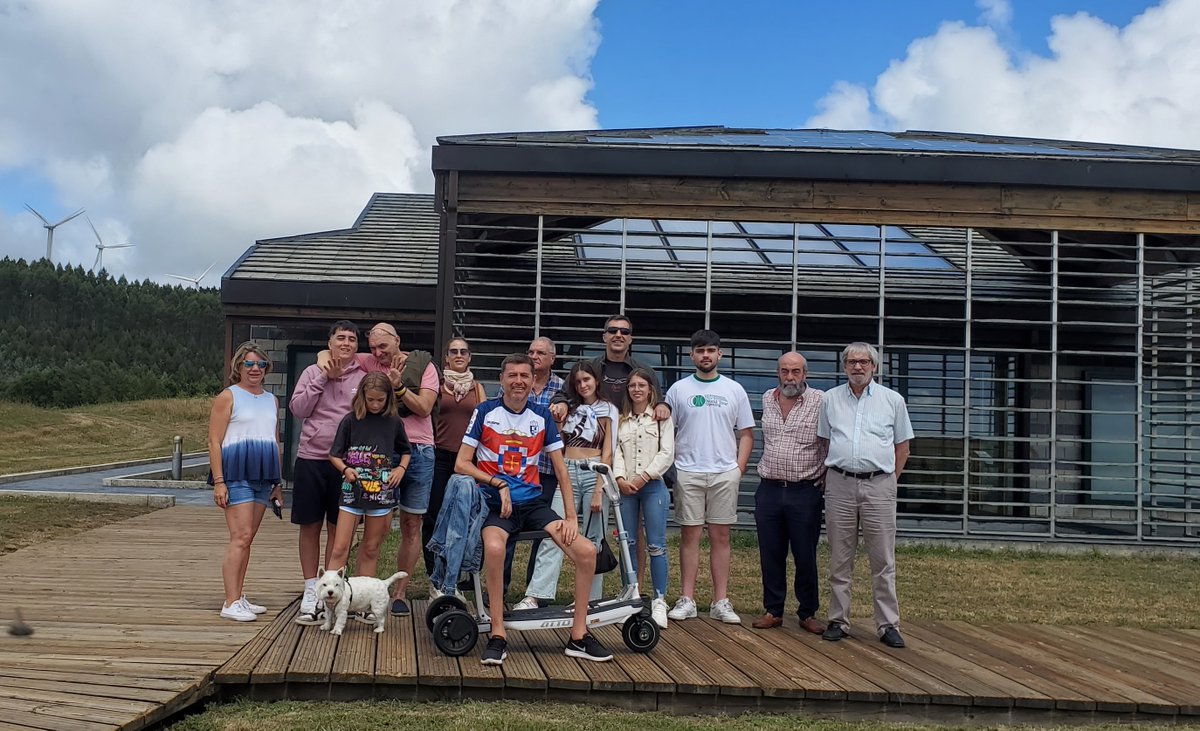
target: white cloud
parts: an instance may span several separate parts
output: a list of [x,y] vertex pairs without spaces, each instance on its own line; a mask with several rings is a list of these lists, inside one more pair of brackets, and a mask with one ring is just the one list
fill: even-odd
[[976,5],[981,11],[980,20],[985,24],[994,28],[1006,28],[1012,21],[1013,11],[1009,0],[976,0]]
[[[912,42],[904,58],[893,61],[869,89],[843,84],[830,90],[807,126],[872,127],[886,129],[929,129],[1200,149],[1200,128],[1193,122],[1200,114],[1200,86],[1194,82],[1200,75],[1200,4],[1194,0],[1164,0],[1119,29],[1085,13],[1055,17],[1051,22],[1048,57],[1005,49],[994,28],[952,23],[943,24],[934,35]],[[1004,2],[983,3],[981,7],[994,9]]]
[[[134,276],[159,276],[168,265],[199,273],[216,257],[221,272],[255,239],[349,226],[373,191],[433,191],[428,155],[437,135],[498,130],[595,128],[597,111],[584,100],[591,84],[588,68],[599,41],[594,0],[462,0],[452,3],[366,2],[331,4],[313,0],[220,0],[164,3],[0,0],[0,67],[24,71],[0,75],[0,171],[19,170],[51,182],[65,213],[81,205],[115,232],[124,231],[139,247],[124,252],[122,270]],[[41,256],[45,246],[39,222],[30,215],[0,216],[0,256]],[[86,223],[70,223],[55,234],[55,258],[91,265],[95,240]]]

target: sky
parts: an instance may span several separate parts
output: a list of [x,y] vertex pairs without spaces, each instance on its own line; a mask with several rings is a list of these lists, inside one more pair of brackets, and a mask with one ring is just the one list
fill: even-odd
[[1200,149],[1200,0],[845,0],[741,0],[428,0],[424,2],[293,0],[180,0],[164,3],[124,0],[0,0],[0,183],[0,257],[35,259],[46,255],[46,231],[27,203],[53,223],[84,207],[88,212],[55,230],[53,261],[93,267],[97,241],[135,246],[105,252],[103,265],[111,274],[169,282],[167,273],[195,277],[212,267],[203,284],[210,287],[256,239],[349,227],[374,191],[431,193],[430,150],[439,135],[513,131],[712,125],[744,127],[955,131]]

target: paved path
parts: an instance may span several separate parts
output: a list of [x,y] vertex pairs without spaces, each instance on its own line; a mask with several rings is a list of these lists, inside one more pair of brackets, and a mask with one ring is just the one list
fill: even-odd
[[[169,470],[172,463],[168,460],[157,463],[123,467],[76,474],[24,480],[0,485],[0,489],[13,490],[77,493],[123,494],[132,495],[169,495],[175,497],[177,505],[190,505],[205,506],[213,504],[210,491],[202,489],[187,489],[156,487],[128,487],[104,486],[103,479],[110,477],[117,477],[159,470]],[[184,459],[184,467],[207,463],[207,457]]]

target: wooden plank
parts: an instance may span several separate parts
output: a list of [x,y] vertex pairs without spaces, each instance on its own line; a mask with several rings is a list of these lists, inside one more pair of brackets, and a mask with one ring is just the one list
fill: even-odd
[[123,687],[109,684],[99,685],[89,683],[12,677],[0,678],[0,694],[4,694],[7,689],[25,689],[60,692],[80,696],[92,696],[155,703],[167,703],[180,694],[178,690],[159,690],[131,687]]
[[[943,705],[969,706],[973,704],[974,698],[970,692],[954,683],[943,680],[940,676],[927,672],[919,665],[908,662],[901,652],[889,650],[873,640],[861,640],[853,636],[851,638],[834,643],[830,653],[842,652],[855,656],[859,664],[873,664],[923,691],[925,698],[913,697],[907,702],[922,702]],[[902,691],[894,689],[894,686],[887,686],[890,694],[896,694],[903,698]]]
[[412,612],[408,617],[397,618],[404,631],[415,636],[415,643],[418,671],[418,682],[422,685],[431,685],[443,687],[459,687],[461,682],[457,659],[442,654],[434,644],[432,635],[425,626],[424,618],[428,605],[427,600],[410,601]]
[[[376,641],[375,682],[380,683],[400,685],[415,685],[418,680],[418,666],[414,630],[418,622],[402,622],[397,618],[389,616],[386,630]],[[426,631],[422,618],[418,631]]]
[[564,654],[566,638],[558,635],[556,631],[541,630],[528,632],[509,632],[511,657],[511,638],[515,635],[519,635],[526,645],[546,676],[548,689],[585,690],[591,690],[591,682],[589,677],[580,666],[580,662]]
[[401,631],[399,618],[388,616],[385,621],[385,633],[376,633],[373,626],[355,622],[357,631],[351,632],[348,625],[338,644],[330,675],[330,682],[349,683],[370,683],[374,682],[377,643],[382,634]]
[[0,666],[0,678],[12,678],[64,682],[88,683],[94,685],[108,685],[118,688],[130,688],[179,692],[194,684],[194,679],[163,679],[152,677],[141,677],[125,674],[102,674],[81,670],[66,672],[36,668],[9,666]]
[[1037,653],[1041,662],[1045,658],[1053,658],[1060,662],[1065,672],[1074,672],[1081,679],[1092,684],[1096,691],[1087,693],[1097,698],[1098,708],[1107,706],[1107,702],[1126,701],[1134,704],[1133,709],[1158,713],[1170,712],[1176,707],[1158,696],[1123,681],[1098,664],[1081,662],[1079,655],[1066,651],[1036,632],[1036,627],[1029,625],[996,625],[987,627],[988,631],[1014,640],[1028,653]]
[[1167,635],[1139,628],[1125,627],[1119,628],[1071,627],[1074,632],[1091,637],[1098,641],[1117,647],[1169,667],[1186,672],[1185,678],[1191,687],[1200,686],[1200,647],[1193,647],[1171,640]]
[[[325,683],[329,682],[333,662],[340,640],[339,636],[321,630],[320,626],[304,626],[302,630],[290,663],[286,672],[286,681],[291,682],[308,682]],[[349,620],[344,632],[361,631],[369,631],[360,623]]]
[[712,695],[719,694],[720,685],[698,668],[694,660],[664,640],[669,629],[663,633],[658,644],[649,657],[670,679],[675,685],[677,693]]
[[[657,652],[657,648],[649,653],[632,652],[624,645],[619,624],[590,629],[594,636],[614,653],[614,661],[631,680],[635,690],[665,693],[672,693],[676,691],[676,685],[671,676],[658,665],[651,656]],[[627,650],[621,653],[620,649]]]
[[[0,690],[0,699],[11,705],[28,704],[31,710],[43,708],[54,714],[120,724],[135,718],[156,705],[155,703],[100,697],[92,695],[79,695],[62,692],[9,687]],[[88,715],[75,716],[66,715],[74,709],[78,709]]]
[[295,626],[294,620],[298,613],[299,601],[297,600],[283,611],[257,635],[219,668],[214,675],[214,682],[223,683],[249,683],[252,670],[278,639],[286,627]]
[[[692,634],[681,629],[672,632],[686,622],[674,622],[662,636],[660,644],[665,643],[697,666],[704,668],[704,672],[717,686],[718,694],[746,696],[762,696],[762,690],[757,684],[719,654],[710,649],[705,643],[695,638]],[[685,620],[691,622],[697,620]]]
[[1163,704],[1162,710],[1169,713],[1181,712],[1194,713],[1200,711],[1200,701],[1194,685],[1180,679],[1170,667],[1163,667],[1124,652],[1114,652],[1108,647],[1103,647],[1089,637],[1080,635],[1066,627],[1047,627],[1043,626],[1031,629],[1047,641],[1078,659],[1090,661],[1099,671],[1122,682],[1145,691],[1161,700]]
[[[1028,679],[1025,684],[1038,689],[1055,699],[1055,707],[1065,710],[1092,711],[1098,708],[1097,699],[1094,687],[1080,682],[1051,664],[1039,663],[1023,651],[1021,646],[1004,637],[992,634],[963,622],[929,622],[930,632],[975,648],[1004,663],[1016,673],[1015,677]],[[1105,710],[1128,712],[1136,709],[1136,704],[1118,704]]]
[[1125,191],[1119,190],[1103,191],[1083,189],[1040,189],[1005,186],[1002,190],[1002,204],[1005,211],[1017,214],[1036,214],[1059,215],[1067,217],[1096,218],[1100,217],[1119,218],[1143,218],[1155,220],[1185,220],[1188,215],[1187,194],[1159,191]]
[[[841,691],[841,697],[851,701],[884,703],[891,699],[892,695],[885,687],[869,680],[864,674],[842,663],[849,661],[850,665],[857,666],[856,658],[846,656],[844,652],[836,659],[832,654],[832,644],[809,632],[785,627],[776,629],[754,632],[757,643],[772,643],[780,650],[787,653],[807,670],[791,677],[805,687],[806,697],[826,697],[815,695],[821,690],[801,679],[811,674],[828,681]],[[870,672],[893,683],[898,679],[884,671],[873,672],[877,669],[872,664]]]
[[788,698],[803,698],[810,689],[813,698],[844,700],[846,696],[844,689],[814,673],[791,655],[742,626],[725,624],[701,617],[696,619],[679,622],[681,628],[722,656],[754,682],[765,696]]
[[[95,720],[86,708],[49,708],[36,704],[0,698],[0,715],[4,720],[26,728],[41,729],[52,729],[64,731],[106,731],[117,728],[117,724]],[[69,715],[55,715],[62,712]]]
[[[524,634],[519,632],[507,632],[508,655],[503,665],[506,687],[540,690],[545,690],[549,685],[549,679],[539,663]],[[487,638],[481,635],[478,645],[486,646]]]
[[[481,636],[477,641],[471,652],[458,658],[459,670],[464,687],[493,688],[502,688],[505,684],[505,671],[503,667],[481,664],[483,652],[486,647],[486,638]],[[505,666],[509,663],[506,659]]]
[[302,631],[306,628],[293,622],[285,624],[277,638],[251,671],[250,682],[254,684],[261,683],[281,683],[286,680],[288,668],[299,641]]
[[[617,656],[625,654],[633,654],[621,642],[618,646],[605,646],[613,655],[613,660],[606,662],[594,662],[586,660],[575,659],[578,665],[586,675],[593,691],[612,692],[629,692],[636,689],[635,684],[616,661]],[[565,657],[565,647],[570,638],[570,631],[563,629],[555,630]]]

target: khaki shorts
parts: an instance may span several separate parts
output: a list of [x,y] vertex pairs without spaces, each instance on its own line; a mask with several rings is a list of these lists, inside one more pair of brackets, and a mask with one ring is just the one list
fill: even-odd
[[677,480],[675,488],[675,521],[682,526],[698,526],[706,524],[734,524],[737,519],[737,506],[742,471],[736,468],[724,473],[700,473],[677,470]]

